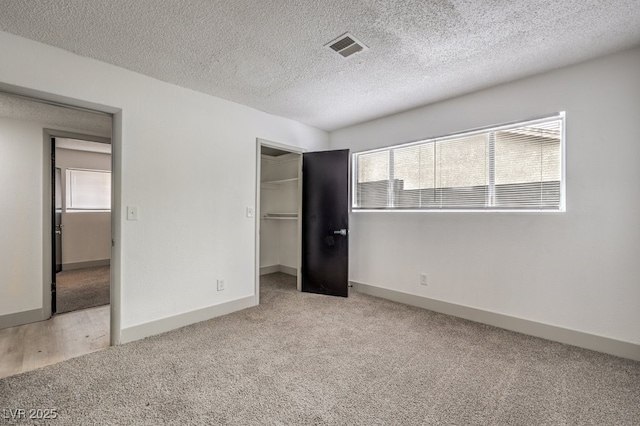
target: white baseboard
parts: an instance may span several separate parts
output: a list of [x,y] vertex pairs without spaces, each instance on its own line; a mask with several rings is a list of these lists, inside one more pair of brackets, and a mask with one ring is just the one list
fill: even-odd
[[3,315],[0,315],[0,329],[2,329],[17,326],[35,322],[42,321],[43,319],[43,311],[41,308],[32,310]]
[[169,317],[145,323],[122,329],[121,333],[120,342],[122,344],[145,338],[151,336],[210,319],[254,306],[255,306],[255,297],[251,296],[232,301]]
[[70,263],[66,263],[61,266],[63,271],[80,269],[85,268],[103,266],[110,266],[110,259],[102,259],[98,260],[89,261]]
[[260,270],[260,276],[265,275],[273,273],[279,272],[279,269],[280,265],[272,265],[270,266],[261,267]]
[[280,268],[279,272],[287,274],[293,276],[297,276],[297,272],[296,268],[291,267],[283,265],[279,265],[280,267]]
[[640,345],[560,327],[536,322],[524,319],[433,299],[351,281],[354,290],[366,294],[413,306],[513,331],[558,342],[630,359],[640,361]]
[[294,276],[297,276],[297,272],[296,268],[291,267],[283,265],[270,265],[272,266],[260,267],[260,276],[264,275],[279,272]]

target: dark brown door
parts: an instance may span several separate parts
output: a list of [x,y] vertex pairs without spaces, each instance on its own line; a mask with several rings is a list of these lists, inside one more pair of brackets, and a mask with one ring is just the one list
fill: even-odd
[[303,153],[302,235],[302,291],[307,292],[348,297],[348,233],[349,195],[349,150],[344,150]]
[[62,214],[61,169],[56,167],[55,152],[55,138],[51,138],[51,211],[52,225],[51,229],[52,235],[52,260],[51,283],[51,314],[57,313],[56,306],[56,274],[62,270],[62,245],[61,241],[62,237],[62,229],[61,218]]
[[55,196],[54,194],[55,202],[54,222],[55,242],[55,258],[56,272],[62,272],[62,196],[61,181],[62,177],[60,168],[55,168]]

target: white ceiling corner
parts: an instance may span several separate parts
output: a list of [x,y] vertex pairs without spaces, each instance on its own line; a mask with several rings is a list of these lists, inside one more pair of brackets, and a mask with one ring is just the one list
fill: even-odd
[[[0,5],[0,29],[173,83],[331,131],[339,128],[592,58],[640,44],[640,7],[637,0],[483,0],[365,0],[361,1],[329,0],[318,2],[286,0],[186,0],[178,2],[167,0],[62,0],[56,1],[4,0]],[[345,60],[323,46],[345,32],[350,32],[370,49]]]

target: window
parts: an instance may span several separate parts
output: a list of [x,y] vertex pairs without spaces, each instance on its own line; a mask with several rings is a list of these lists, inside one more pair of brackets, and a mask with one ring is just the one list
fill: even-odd
[[66,207],[67,211],[105,210],[109,211],[111,208],[111,173],[107,171],[76,169],[66,169]]
[[352,206],[354,210],[539,210],[564,211],[563,178],[564,112],[546,118],[490,128],[353,154],[353,195]]

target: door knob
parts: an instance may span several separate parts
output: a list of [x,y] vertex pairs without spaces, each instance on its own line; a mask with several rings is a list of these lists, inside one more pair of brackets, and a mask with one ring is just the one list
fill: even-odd
[[335,230],[333,233],[337,235],[347,236],[347,229],[341,229],[339,230]]

